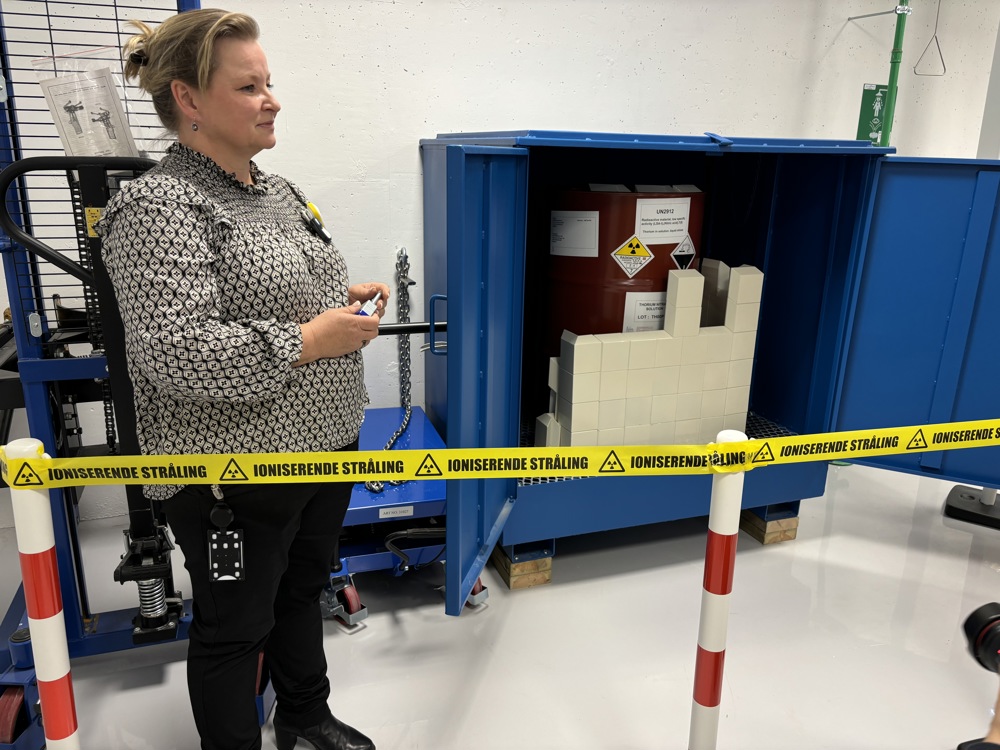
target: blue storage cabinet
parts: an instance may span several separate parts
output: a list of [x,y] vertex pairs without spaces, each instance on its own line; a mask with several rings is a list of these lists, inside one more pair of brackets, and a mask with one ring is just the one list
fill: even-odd
[[[991,291],[1000,290],[1000,264],[994,252],[1000,162],[903,159],[863,141],[825,141],[524,131],[441,135],[421,143],[424,172],[425,276],[432,300],[431,321],[448,321],[447,334],[435,335],[439,350],[426,360],[426,411],[449,448],[518,446],[542,409],[534,398],[535,384],[546,379],[537,333],[546,287],[542,256],[548,252],[550,196],[559,189],[588,183],[697,184],[705,193],[704,237],[698,254],[734,265],[751,262],[765,273],[750,401],[750,436],[873,428],[1000,416],[1000,392],[990,378],[1000,364]],[[505,479],[447,483],[449,611],[455,615],[495,543],[525,548],[565,536],[707,514],[710,489],[708,477],[600,478],[519,484]],[[744,507],[797,510],[797,501],[824,493],[825,462],[759,468],[747,474]],[[970,483],[996,486],[1000,480],[1000,447],[876,458],[869,463]]]

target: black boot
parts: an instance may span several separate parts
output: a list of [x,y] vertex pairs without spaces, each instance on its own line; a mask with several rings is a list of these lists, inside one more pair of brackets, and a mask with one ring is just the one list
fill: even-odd
[[304,728],[293,726],[282,721],[276,713],[273,723],[277,750],[293,750],[297,738],[301,738],[312,744],[316,750],[376,750],[372,741],[357,730],[343,723],[331,715],[320,723],[311,727]]

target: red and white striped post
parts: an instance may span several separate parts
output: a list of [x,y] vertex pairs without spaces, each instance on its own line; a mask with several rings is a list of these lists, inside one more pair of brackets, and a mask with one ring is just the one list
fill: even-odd
[[[11,484],[10,490],[36,678],[41,706],[44,734],[48,750],[76,750],[80,749],[75,703],[70,672],[70,664],[58,573],[49,490],[16,488]],[[44,455],[42,442],[26,437],[8,443],[5,448],[8,459],[41,459]]]
[[[744,472],[714,474],[712,487],[694,686],[694,695],[689,738],[689,750],[715,750],[717,742],[723,672],[729,612],[729,600],[732,586],[744,481]],[[718,443],[733,443],[749,440],[744,433],[734,430],[724,430],[717,435]]]

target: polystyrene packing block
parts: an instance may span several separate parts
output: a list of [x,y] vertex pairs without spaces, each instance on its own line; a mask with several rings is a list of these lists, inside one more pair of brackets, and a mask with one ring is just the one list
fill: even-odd
[[654,364],[655,367],[662,367],[679,366],[681,363],[682,345],[682,339],[672,337],[670,334],[664,331],[663,336],[656,340],[656,356]]
[[570,433],[570,446],[598,446],[598,430],[594,430],[578,431],[574,431]]
[[626,398],[625,427],[643,424],[650,424],[651,406],[652,397],[638,397],[636,398]]
[[603,375],[599,372],[571,373],[561,368],[558,377],[558,396],[574,403],[590,401],[598,401],[600,397],[600,383]]
[[536,447],[558,447],[560,444],[560,428],[554,413],[546,413],[541,415],[536,419],[535,440]]
[[677,307],[673,305],[667,304],[665,309],[664,330],[675,338],[680,338],[698,335],[700,329],[701,307]]
[[701,418],[695,419],[681,420],[675,421],[675,433],[674,444],[695,445],[700,444],[701,436]]
[[606,372],[624,370],[628,369],[629,363],[630,342],[624,333],[613,333],[611,334],[596,334],[595,338],[601,343],[602,350],[601,361],[601,371]]
[[617,446],[624,445],[624,427],[602,430],[598,430],[598,446]]
[[680,370],[680,366],[672,366],[670,367],[658,367],[654,368],[652,396],[677,394]]
[[559,357],[550,357],[549,362],[548,387],[554,391],[558,392],[559,368]]
[[743,360],[734,360],[730,362],[730,367],[727,387],[732,387],[749,386],[751,382],[753,366],[753,359],[745,359]]
[[726,411],[727,389],[718,389],[716,390],[707,390],[702,392],[701,409],[701,418],[706,418],[723,417]]
[[724,418],[724,429],[731,429],[738,430],[745,433],[746,429],[746,422],[747,414],[744,412],[733,414],[727,414]]
[[628,374],[627,370],[619,370],[621,371],[601,372],[599,400],[604,401],[604,400],[625,399],[627,391]]
[[678,393],[683,393],[700,392],[703,388],[703,384],[705,377],[706,365],[702,364],[698,365],[681,365],[678,386]]
[[676,410],[676,420],[679,421],[701,418],[702,392],[694,393],[681,393],[677,395]]
[[622,334],[629,340],[630,344],[628,363],[628,370],[653,368],[655,364],[658,341],[663,337],[662,332],[644,331]]
[[669,270],[667,285],[667,305],[679,308],[700,308],[703,300],[705,278],[697,271],[692,269],[678,270]]
[[705,367],[705,372],[703,380],[703,389],[708,390],[725,389],[728,385],[728,381],[730,366],[730,361],[707,364]]
[[723,325],[714,326],[702,327],[698,336],[706,341],[706,363],[728,362],[731,358],[733,333]]
[[757,327],[760,305],[759,303],[747,303],[745,304],[730,304],[727,306],[725,322],[726,327],[735,333],[742,332],[755,331]]
[[578,335],[568,331],[564,331],[561,338],[560,353],[560,367],[574,374],[600,371],[601,365],[601,343],[594,335]]
[[761,298],[764,274],[754,266],[746,265],[731,269],[730,276],[728,298],[739,304],[759,303]]
[[661,395],[652,397],[651,406],[650,419],[652,424],[658,424],[668,422],[674,422],[676,419],[677,395]]
[[707,362],[708,352],[708,342],[701,331],[699,335],[681,339],[682,345],[681,365],[704,364]]
[[705,443],[712,443],[717,441],[718,434],[724,429],[724,416],[718,416],[716,417],[703,417],[701,421],[701,438],[700,442]]
[[644,425],[637,425],[624,428],[624,436],[623,445],[648,445],[650,441],[650,437],[651,425],[648,424]]
[[733,342],[730,357],[731,360],[752,359],[754,355],[757,330],[751,331],[732,333]]
[[706,292],[710,289],[716,293],[721,292],[721,296],[727,296],[729,287],[731,270],[729,266],[723,262],[715,259],[703,259],[701,263],[701,272],[705,279],[705,288]]
[[667,423],[655,423],[650,426],[650,444],[655,445],[668,445],[674,443],[675,437],[675,422],[669,422]]
[[571,432],[575,432],[598,429],[599,401],[573,403],[561,397],[558,399],[557,418],[560,425]]
[[727,388],[726,410],[726,414],[733,414],[748,411],[749,396],[750,386],[741,387]]
[[655,369],[654,367],[639,369],[630,369],[627,373],[627,383],[626,398],[632,398],[652,395],[653,384]]
[[603,430],[620,427],[623,428],[625,424],[625,399],[617,399],[599,402],[598,430]]

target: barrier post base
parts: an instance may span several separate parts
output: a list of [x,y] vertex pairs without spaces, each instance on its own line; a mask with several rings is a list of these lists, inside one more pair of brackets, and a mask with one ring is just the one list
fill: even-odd
[[944,514],[949,517],[983,526],[1000,529],[1000,505],[995,503],[987,504],[996,498],[996,490],[988,488],[979,488],[962,485],[956,485],[949,493],[945,505]]

